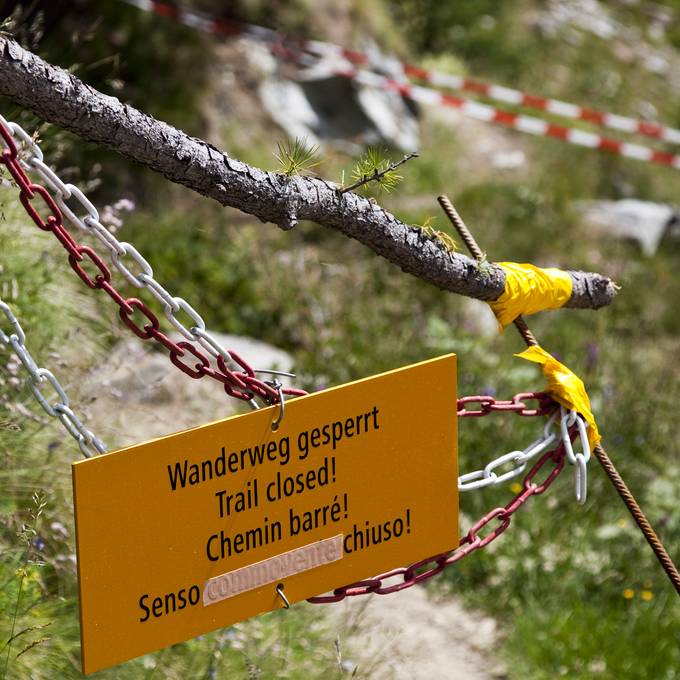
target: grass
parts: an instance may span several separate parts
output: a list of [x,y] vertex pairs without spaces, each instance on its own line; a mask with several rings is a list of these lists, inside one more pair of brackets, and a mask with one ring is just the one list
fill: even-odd
[[[2,408],[0,431],[0,481],[3,491],[0,503],[0,634],[0,677],[50,677],[34,673],[43,663],[50,667],[54,659],[60,657],[58,641],[64,629],[75,628],[64,615],[75,610],[73,576],[62,531],[68,523],[68,488],[62,482],[68,476],[54,475],[54,467],[62,465],[74,453],[58,431],[33,402],[22,373],[10,363],[7,348],[0,348],[0,401]],[[61,255],[45,235],[26,225],[26,219],[11,205],[3,205],[3,218],[0,224],[0,246],[3,255],[0,294],[18,316],[27,336],[26,344],[40,366],[49,364],[67,388],[73,388],[73,379],[84,367],[83,354],[95,355],[97,325],[92,317],[92,306],[82,299],[59,271],[58,259]],[[55,298],[62,301],[58,307],[54,305]]]

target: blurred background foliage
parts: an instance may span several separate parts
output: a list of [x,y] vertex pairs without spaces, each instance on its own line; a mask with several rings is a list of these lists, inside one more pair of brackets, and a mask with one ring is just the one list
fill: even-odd
[[[35,118],[3,100],[2,114],[40,132],[45,152],[62,176],[87,188],[98,206],[129,197],[137,206],[120,230],[153,264],[157,278],[198,307],[212,329],[259,338],[292,352],[304,388],[341,383],[453,350],[460,356],[459,394],[488,393],[503,397],[544,386],[537,369],[511,357],[522,345],[512,332],[487,334],[489,310],[419,282],[340,235],[308,222],[287,233],[215,204]],[[676,274],[680,243],[667,238],[653,257],[643,256],[635,244],[591,232],[579,219],[575,200],[629,197],[673,203],[680,185],[676,171],[508,132],[501,133],[527,155],[521,169],[495,168],[456,123],[432,111],[421,111],[421,156],[403,168],[404,180],[396,192],[378,199],[405,221],[450,231],[434,199],[446,191],[492,260],[524,261],[605,272],[623,286],[613,307],[600,311],[561,311],[530,320],[541,342],[586,380],[608,450],[677,559],[680,553],[680,474],[677,421],[680,277]],[[504,538],[445,573],[432,585],[498,617],[509,678],[680,678],[680,615],[676,597],[611,487],[593,461],[588,504],[577,507],[569,469],[548,493],[517,514]],[[541,94],[633,116],[650,109],[668,125],[680,125],[680,92],[662,76],[619,58],[608,41],[588,31],[542,34],[531,19],[547,5],[529,0],[437,2],[433,0],[350,1],[342,11],[332,2],[205,1],[192,6],[220,15],[352,46],[365,36],[406,58]],[[237,98],[255,87],[244,65],[224,65],[217,40],[116,1],[29,2],[14,30],[24,44],[98,88],[231,152],[237,158],[276,170],[275,149],[284,134],[259,111],[240,119]],[[5,347],[0,349],[0,678],[78,677],[78,635],[68,462],[78,453],[55,424],[38,417],[29,391]],[[119,338],[110,305],[95,299],[68,274],[58,250],[28,226],[9,191],[2,194],[0,289],[22,318],[35,356],[67,373],[77,400],[79,379]],[[132,662],[96,677],[135,678],[148,677],[342,677],[332,644],[336,634],[320,610],[301,605],[284,616],[269,615]],[[500,415],[461,423],[460,470],[471,469],[536,437],[536,424]],[[680,3],[665,2],[676,16],[661,38],[651,34],[649,2],[607,2],[614,19],[666,50],[680,49]],[[461,530],[512,495],[511,486],[463,495]],[[335,181],[351,170],[352,156],[329,147],[315,173]],[[226,99],[220,72],[233,67]],[[3,17],[19,3],[2,2]]]

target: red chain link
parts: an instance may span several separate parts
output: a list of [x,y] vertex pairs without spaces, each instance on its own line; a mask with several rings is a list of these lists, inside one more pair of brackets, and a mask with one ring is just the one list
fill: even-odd
[[[175,342],[161,331],[158,318],[143,301],[133,297],[127,299],[111,282],[111,271],[99,254],[89,246],[78,243],[64,225],[62,212],[47,188],[30,180],[21,164],[18,149],[10,129],[0,121],[0,132],[5,148],[0,155],[0,161],[7,169],[20,191],[19,198],[26,212],[40,229],[52,233],[68,253],[68,260],[71,267],[81,280],[91,289],[103,290],[119,307],[120,319],[133,333],[143,340],[154,340],[168,350],[171,362],[180,370],[192,378],[198,379],[207,376],[221,383],[225,392],[231,396],[247,401],[259,396],[266,404],[278,403],[279,392],[268,383],[259,379],[252,367],[235,352],[227,351],[228,356],[243,370],[231,370],[222,356],[216,357],[217,368],[211,365],[210,357],[188,342]],[[307,393],[302,390],[288,387],[283,389],[281,393],[292,396],[300,396]],[[94,278],[81,265],[86,258],[98,270]],[[43,215],[33,201],[38,198],[46,211]],[[139,321],[134,321],[133,316],[145,318]]]
[[[335,589],[332,594],[308,598],[309,603],[322,604],[338,602],[345,598],[374,593],[384,595],[410,588],[439,574],[448,566],[457,562],[473,552],[487,546],[502,534],[509,527],[513,515],[532,497],[544,493],[555,480],[564,467],[566,452],[562,441],[555,448],[547,452],[537,461],[524,478],[521,492],[504,506],[495,508],[478,520],[460,541],[458,547],[454,550],[424,559],[409,566],[397,568],[370,579],[360,581]],[[497,400],[489,396],[473,396],[458,399],[458,417],[483,417],[495,411],[511,411],[526,417],[547,415],[558,406],[546,393],[519,393],[511,400]],[[546,465],[550,469],[541,483],[534,482],[534,478]],[[480,532],[495,519],[498,524],[486,535],[481,537]],[[539,402],[537,408],[529,409],[526,404],[529,399]],[[480,404],[480,410],[466,410],[466,404]],[[578,433],[574,426],[568,433],[573,440]],[[384,583],[396,578],[401,579],[396,583],[388,584]]]
[[[495,412],[513,412],[522,417],[548,416],[555,408],[555,402],[547,393],[539,392],[517,393],[511,400],[499,400],[487,395],[465,397],[458,399],[458,417],[483,417]],[[537,401],[537,408],[528,408],[526,401]],[[479,408],[475,410],[466,407],[470,404],[478,404]]]

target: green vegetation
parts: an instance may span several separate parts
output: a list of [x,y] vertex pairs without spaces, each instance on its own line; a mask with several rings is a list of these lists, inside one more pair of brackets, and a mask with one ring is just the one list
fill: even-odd
[[279,164],[279,171],[288,177],[299,175],[308,174],[310,170],[320,164],[320,161],[318,153],[319,149],[318,145],[309,145],[305,139],[296,138],[294,141],[277,142],[277,147],[278,151],[275,156]]
[[[574,200],[628,196],[655,201],[676,201],[680,178],[675,171],[509,132],[509,139],[527,153],[527,166],[516,171],[488,169],[488,158],[440,118],[425,113],[420,157],[404,165],[399,188],[379,200],[403,219],[422,226],[422,238],[452,238],[434,198],[446,191],[490,258],[606,272],[623,287],[613,307],[599,311],[559,311],[528,319],[541,344],[585,379],[608,451],[675,557],[680,557],[679,377],[676,360],[680,346],[678,242],[667,238],[654,258],[643,257],[633,244],[598,236],[580,224]],[[451,351],[460,355],[459,394],[493,393],[500,397],[544,387],[537,368],[511,356],[523,347],[510,328],[502,335],[480,335],[480,316],[490,311],[425,285],[338,234],[309,223],[285,233],[142,173],[138,210],[127,221],[120,234],[148,257],[162,282],[196,305],[213,329],[256,337],[289,350],[295,356],[301,386],[310,388],[343,382]],[[499,618],[509,678],[650,678],[668,680],[680,677],[680,612],[674,592],[597,464],[589,466],[589,500],[583,508],[574,503],[572,469],[568,467],[546,495],[532,499],[501,539],[443,574],[431,587],[460,595]],[[53,422],[43,420],[5,347],[0,350],[0,677],[19,678],[79,677],[77,612],[69,468],[78,451]],[[641,101],[651,102],[668,124],[680,123],[680,97],[661,76],[650,74],[638,64],[619,62],[608,43],[583,31],[580,44],[540,36],[527,26],[526,15],[543,5],[535,2],[400,2],[382,25],[402,27],[394,44],[410,44],[432,63],[446,65],[449,51],[458,57],[451,70],[462,68],[478,77],[622,113],[634,113]],[[79,405],[78,377],[114,342],[111,305],[97,300],[67,271],[62,253],[21,216],[7,197],[0,232],[0,292],[20,316],[36,358],[66,377],[73,401]],[[190,677],[315,678],[351,675],[338,668],[332,628],[323,609],[297,605],[289,612],[268,615],[140,659],[96,677],[141,679]],[[108,65],[91,65],[118,52],[126,56],[116,73],[122,93],[140,106],[200,134],[200,108],[206,84],[193,66],[212,55],[210,42],[172,24],[100,3],[109,26],[125,35],[124,50],[97,35],[62,54],[63,64],[80,62],[79,75],[99,85],[112,76]],[[461,422],[460,468],[468,471],[537,437],[540,424],[505,415]],[[87,170],[93,160],[104,162],[106,182],[94,199],[102,203],[134,189],[141,174],[128,163],[45,127],[46,147],[61,166],[79,165],[81,180],[92,180]],[[225,121],[219,143],[240,158],[276,169],[274,129],[251,130],[246,145],[238,128],[249,121]],[[510,486],[462,495],[461,530],[513,495]],[[313,153],[298,141],[278,148],[286,175],[312,169]],[[362,161],[327,150],[314,172],[333,181]],[[643,27],[648,19],[637,9],[617,4],[618,20]],[[305,31],[304,3],[290,3],[287,25]],[[239,3],[244,19],[267,20],[262,3]],[[45,56],[53,58],[65,41],[48,33]],[[463,170],[462,157],[476,166]],[[23,418],[28,408],[38,419]]]
[[375,146],[369,146],[355,163],[352,172],[352,178],[355,183],[363,182],[362,187],[373,191],[389,193],[395,190],[403,178],[394,168],[395,164],[387,158],[385,150]]

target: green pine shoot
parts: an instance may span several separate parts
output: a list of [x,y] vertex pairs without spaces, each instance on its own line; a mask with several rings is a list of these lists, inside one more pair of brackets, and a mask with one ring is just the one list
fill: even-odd
[[275,155],[280,167],[280,171],[288,177],[305,174],[320,163],[318,155],[319,148],[318,145],[308,145],[306,138],[297,138],[292,142],[289,140],[283,143],[277,142],[278,151]]
[[356,183],[364,184],[370,181],[374,182],[379,189],[388,193],[396,188],[403,177],[394,171],[394,165],[385,155],[386,151],[376,146],[369,146],[353,168],[352,176]]

